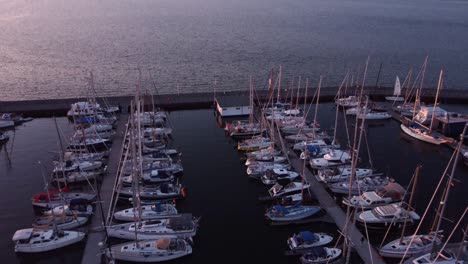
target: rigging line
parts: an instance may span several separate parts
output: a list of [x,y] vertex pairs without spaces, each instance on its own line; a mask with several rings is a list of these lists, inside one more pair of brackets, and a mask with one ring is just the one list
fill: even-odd
[[[403,193],[402,205],[404,201],[405,200],[408,193],[409,186],[410,186],[414,183],[416,175],[416,171],[414,171],[410,181],[407,188],[406,189],[404,195]],[[391,226],[394,224],[395,218],[396,220],[395,215],[392,219],[392,221],[389,226],[389,227],[386,232],[379,247],[380,249],[383,245],[384,241],[385,241],[388,234],[391,229]]]
[[[445,248],[447,245],[449,241],[464,218],[464,217],[468,210],[468,205],[465,209],[464,213],[462,215],[456,225],[453,229],[449,236],[446,240],[446,241],[442,247],[437,254],[437,255],[431,263],[432,264],[433,264],[437,261],[438,257],[438,256],[442,255],[439,253],[442,252]],[[464,243],[463,241],[462,243]]]
[[[420,227],[422,226],[423,220],[426,216],[428,212],[430,207],[434,200],[436,195],[437,194],[442,183],[448,171],[449,167],[450,166],[447,166],[444,171],[434,192],[424,212],[416,229],[404,254],[400,263],[401,264],[403,263],[403,261],[407,254],[410,246],[413,242],[416,235],[419,231]],[[454,152],[451,157],[448,163],[449,165],[455,157],[455,152]]]
[[368,155],[369,163],[371,167],[371,169],[374,169],[374,166],[372,161],[370,149],[367,137],[367,132],[369,131],[365,129],[364,138],[365,142]]
[[[129,126],[127,125],[125,131],[124,137],[122,142],[122,146],[121,146],[119,163],[117,167],[116,177],[115,178],[113,188],[114,192],[111,198],[110,204],[113,204],[109,208],[108,214],[106,220],[106,225],[109,225],[112,219],[113,215],[118,199],[117,200],[118,191],[120,190],[122,183],[121,184],[124,170],[122,169],[125,164],[126,164],[129,153],[129,148],[126,149],[125,154],[126,155],[122,155],[124,152],[126,143],[125,143],[128,136],[128,130]],[[130,121],[128,116],[127,121],[128,125]]]

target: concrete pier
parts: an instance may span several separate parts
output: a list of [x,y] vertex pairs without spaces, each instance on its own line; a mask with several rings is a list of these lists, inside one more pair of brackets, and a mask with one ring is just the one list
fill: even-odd
[[107,174],[103,179],[100,187],[100,200],[97,201],[101,204],[96,204],[96,209],[91,219],[91,223],[88,228],[89,231],[85,248],[81,263],[86,264],[100,264],[103,256],[101,250],[105,247],[100,247],[99,243],[105,240],[106,234],[104,229],[105,221],[110,205],[111,198],[114,193],[114,184],[117,174],[118,166],[122,156],[122,148],[126,130],[127,119],[128,115],[121,115],[118,120],[117,126],[110,153],[107,166]]
[[[169,110],[204,108],[208,108],[213,106],[215,96],[249,96],[249,90],[239,90],[235,91],[219,91],[215,93],[211,92],[170,94],[149,95],[145,96],[145,104],[150,105],[153,99],[157,106]],[[19,101],[0,101],[0,112],[8,112],[23,113],[28,116],[36,117],[45,116],[64,116],[72,103],[85,100],[87,98],[68,98],[64,99],[35,100]],[[468,89],[448,89],[440,91],[439,101],[443,103],[468,103]],[[393,87],[379,87],[365,86],[363,94],[370,96],[372,100],[384,100],[384,97],[392,95],[393,91]],[[132,96],[118,96],[114,97],[96,98],[99,103],[105,107],[105,101],[112,105],[120,105],[124,113],[127,111]],[[320,93],[320,101],[324,102],[333,100],[338,92],[338,87],[322,87]],[[433,102],[436,92],[436,88],[423,88],[421,94],[421,101]],[[255,101],[265,101],[269,96],[269,90],[255,90],[256,97]],[[353,87],[341,92],[341,96],[354,95],[357,89]],[[312,98],[317,88],[311,87],[308,91],[308,98]],[[281,97],[286,98],[287,94],[287,90],[281,90]],[[406,94],[406,89],[402,88],[402,94]],[[303,97],[301,94],[299,100],[303,102]]]

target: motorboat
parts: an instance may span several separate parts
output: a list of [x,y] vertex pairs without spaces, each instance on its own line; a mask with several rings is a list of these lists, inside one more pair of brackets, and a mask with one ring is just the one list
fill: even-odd
[[274,198],[278,198],[282,196],[294,193],[300,192],[310,187],[310,184],[306,183],[299,182],[295,182],[293,181],[283,186],[278,183],[277,183],[271,187],[268,191],[270,197]]
[[310,249],[319,246],[323,246],[328,244],[332,242],[333,237],[325,233],[316,233],[308,231],[302,231],[288,238],[287,243],[290,250],[295,251],[301,251]]
[[376,207],[393,203],[400,202],[405,194],[405,190],[402,186],[397,183],[388,183],[388,184],[379,189],[375,191],[370,191],[362,193],[360,196],[353,196],[349,201],[347,198],[343,198],[342,202],[346,205],[353,207],[357,209],[366,210],[371,209]]
[[388,205],[378,206],[370,210],[364,211],[357,214],[356,218],[359,223],[364,224],[368,227],[373,228],[379,228],[384,227],[391,224],[396,225],[400,225],[405,221],[409,224],[413,224],[414,222],[419,221],[420,217],[415,211],[405,209],[401,204],[397,203]]
[[298,177],[299,177],[299,173],[285,169],[274,169],[271,171],[267,171],[261,178],[262,182],[266,185],[273,185],[279,182],[281,182],[288,181],[288,182],[292,181]]
[[315,247],[305,254],[300,257],[300,260],[302,264],[331,263],[335,260],[339,258],[342,252],[342,250],[337,248],[319,247]]

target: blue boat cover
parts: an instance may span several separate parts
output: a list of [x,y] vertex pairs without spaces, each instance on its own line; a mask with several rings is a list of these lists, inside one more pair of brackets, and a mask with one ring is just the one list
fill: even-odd
[[156,203],[155,206],[155,211],[157,212],[161,212],[162,210],[162,208],[161,203]]
[[310,243],[314,243],[318,241],[319,240],[318,236],[317,236],[313,233],[309,231],[301,231],[300,234],[304,242]]
[[319,152],[320,151],[320,147],[316,145],[306,145],[306,150],[311,153]]
[[93,123],[97,122],[96,118],[93,116],[83,116],[81,117],[74,117],[75,123]]
[[275,210],[279,212],[283,212],[281,213],[286,214],[288,213],[288,210],[284,207],[280,205],[274,205],[273,209],[274,207],[274,211]]

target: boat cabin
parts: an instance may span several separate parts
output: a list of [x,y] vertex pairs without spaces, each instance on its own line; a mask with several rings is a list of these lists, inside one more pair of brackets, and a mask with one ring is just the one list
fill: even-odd
[[236,96],[217,96],[215,99],[216,107],[217,111],[221,117],[240,116],[247,116],[251,114],[251,110],[249,105],[249,101],[248,97]]

